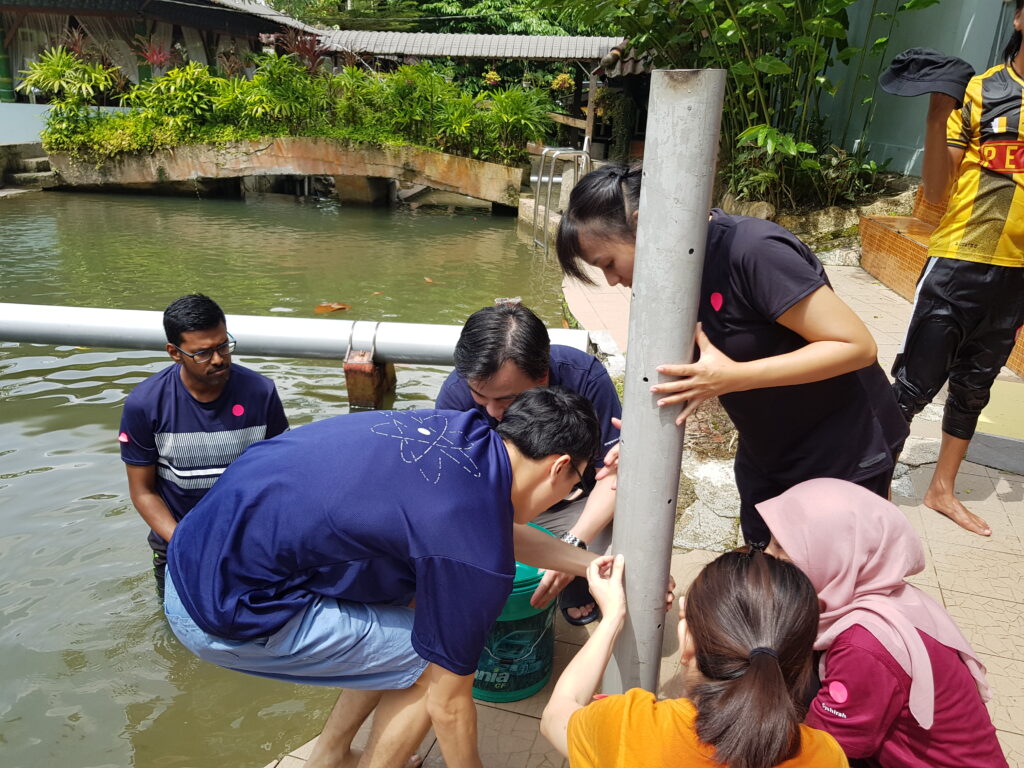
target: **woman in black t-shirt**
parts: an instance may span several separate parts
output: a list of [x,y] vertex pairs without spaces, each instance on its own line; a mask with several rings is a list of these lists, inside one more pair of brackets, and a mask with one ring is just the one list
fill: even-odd
[[[679,379],[652,386],[651,391],[662,395],[658,405],[686,404],[676,423],[680,423],[705,400],[717,396],[735,424],[740,438],[734,467],[741,498],[741,526],[748,543],[768,542],[770,535],[754,506],[809,478],[830,477],[852,481],[886,498],[898,452],[909,431],[877,360],[875,340],[856,314],[834,294],[820,262],[805,244],[783,228],[764,220],[729,215],[715,208],[710,215],[700,299],[696,342],[701,353],[695,363],[660,365],[659,371]],[[585,283],[594,283],[584,265],[599,268],[610,285],[632,285],[641,170],[607,165],[586,175],[574,188],[557,236],[558,257],[565,274]]]

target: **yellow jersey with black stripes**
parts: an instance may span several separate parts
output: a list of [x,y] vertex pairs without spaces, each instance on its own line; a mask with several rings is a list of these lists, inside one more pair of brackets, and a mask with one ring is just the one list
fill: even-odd
[[947,145],[965,151],[944,216],[930,238],[929,256],[943,257],[1001,266],[1024,267],[1024,108],[1024,79],[1006,64],[993,67],[969,81],[962,109],[952,112],[947,124]]

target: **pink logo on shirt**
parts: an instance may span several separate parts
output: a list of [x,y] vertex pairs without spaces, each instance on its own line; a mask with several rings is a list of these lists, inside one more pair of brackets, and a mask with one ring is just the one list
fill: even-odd
[[713,292],[710,297],[710,301],[711,305],[716,312],[720,311],[724,301],[722,293],[717,292]]
[[245,413],[245,409],[243,405],[239,404],[235,404],[232,408],[232,414],[237,417],[241,417]]
[[118,441],[122,443],[126,443],[130,442],[129,436],[125,432],[121,432],[118,436]]
[[838,681],[834,681],[829,684],[828,691],[831,698],[838,704],[844,704],[848,699],[848,690],[844,684]]

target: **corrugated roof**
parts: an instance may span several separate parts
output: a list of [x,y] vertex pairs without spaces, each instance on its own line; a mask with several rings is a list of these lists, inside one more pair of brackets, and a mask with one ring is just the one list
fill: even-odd
[[310,26],[264,4],[253,0],[206,0],[209,4],[264,18],[271,22],[302,31],[317,34],[322,33],[320,29]]
[[[350,30],[320,31],[324,45],[336,51],[347,51],[358,54],[383,55],[405,55],[427,57],[527,59],[534,60],[599,60],[615,46],[623,44],[623,39],[616,37],[498,35],[385,32]],[[211,0],[215,2],[253,5],[242,0]]]

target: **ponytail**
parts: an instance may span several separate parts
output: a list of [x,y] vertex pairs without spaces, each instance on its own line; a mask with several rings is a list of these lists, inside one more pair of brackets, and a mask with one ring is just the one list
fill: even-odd
[[638,209],[643,169],[617,165],[605,165],[583,176],[571,192],[567,209],[562,216],[556,238],[556,252],[564,274],[585,284],[594,284],[583,265],[586,261],[579,240],[584,231],[593,231],[605,236],[631,241],[636,237],[631,214]]
[[800,724],[805,713],[797,702],[807,686],[811,670],[811,653],[818,626],[818,605],[815,590],[805,575],[791,564],[758,551],[725,553],[703,570],[690,589],[685,604],[687,629],[694,642],[697,667],[704,679],[687,692],[697,709],[697,734],[701,741],[715,747],[715,760],[731,768],[771,768],[795,756],[800,751]]
[[[1015,59],[1021,49],[1022,41],[1022,31],[1014,30],[1003,52],[1003,61],[1007,63]],[[1016,0],[1016,13],[1020,13],[1024,5],[1024,0]]]

